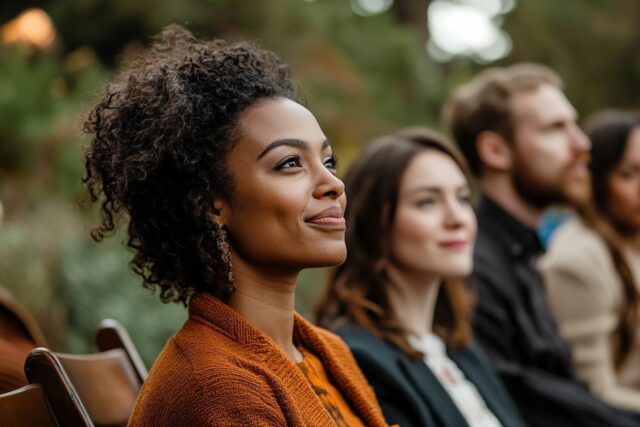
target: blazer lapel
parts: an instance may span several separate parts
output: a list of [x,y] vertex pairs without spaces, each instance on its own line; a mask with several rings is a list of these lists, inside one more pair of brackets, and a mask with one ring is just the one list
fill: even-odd
[[459,369],[463,372],[465,376],[477,389],[479,393],[484,400],[487,406],[504,426],[512,425],[510,414],[501,402],[501,395],[500,390],[495,387],[490,377],[486,375],[484,367],[479,363],[475,359],[472,355],[471,351],[457,352],[459,351],[451,351],[448,356],[455,362]]
[[455,405],[442,385],[432,372],[423,361],[413,361],[404,357],[400,359],[400,366],[409,380],[410,380],[430,407],[435,417],[441,421],[441,425],[446,426],[457,427],[468,426],[464,418]]

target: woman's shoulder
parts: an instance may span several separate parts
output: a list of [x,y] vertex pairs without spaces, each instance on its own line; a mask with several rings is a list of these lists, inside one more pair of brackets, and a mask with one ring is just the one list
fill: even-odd
[[541,266],[544,268],[556,264],[567,265],[565,264],[573,265],[577,267],[602,267],[602,263],[607,261],[610,256],[605,242],[601,236],[589,227],[580,219],[576,217],[569,220],[558,229],[552,238],[548,249],[541,261]]
[[323,346],[332,350],[327,353],[344,360],[351,359],[353,355],[358,359],[359,350],[366,348],[371,348],[378,339],[372,335],[370,337],[365,330],[350,324],[345,324],[331,330],[314,325],[301,318],[298,322],[299,333],[304,335],[304,341],[311,347]]
[[[209,423],[210,417],[217,413],[222,416],[235,408],[241,409],[256,402],[263,403],[268,401],[271,389],[260,372],[259,366],[251,366],[251,360],[223,346],[217,346],[210,338],[195,346],[192,339],[188,321],[185,326],[171,338],[154,363],[149,375],[141,390],[134,414],[136,419],[146,421],[138,425],[153,425],[146,422],[150,419],[157,419],[158,414],[164,414],[166,425],[174,425],[168,419],[192,420],[194,424]],[[273,408],[277,408],[276,402],[274,398],[269,402]]]
[[152,367],[149,377],[156,377],[160,381],[155,385],[161,389],[175,383],[188,385],[192,389],[200,387],[204,389],[228,388],[230,384],[252,382],[256,383],[261,382],[262,378],[252,366],[260,364],[260,360],[250,346],[242,345],[223,333],[200,323],[188,320],[182,328],[169,340]]
[[358,346],[362,345],[366,346],[371,345],[378,345],[384,343],[383,339],[375,335],[364,327],[348,322],[344,322],[335,328],[335,333],[339,336],[350,346]]
[[335,332],[347,345],[356,358],[360,363],[364,357],[371,363],[377,363],[382,365],[386,365],[392,363],[397,359],[403,357],[408,357],[400,350],[390,343],[363,327],[349,322],[345,322],[336,327]]
[[231,344],[217,334],[202,330],[200,343],[194,339],[199,327],[193,328],[188,323],[169,340],[155,361],[149,376],[157,376],[170,383],[173,378],[187,379],[193,383],[195,379],[206,377],[208,372],[211,376],[217,377],[219,373],[240,370],[238,364],[233,361],[239,355],[231,348]]
[[606,244],[600,235],[588,226],[577,216],[566,221],[554,234],[551,239],[547,254],[575,253],[586,254],[599,254],[607,252]]

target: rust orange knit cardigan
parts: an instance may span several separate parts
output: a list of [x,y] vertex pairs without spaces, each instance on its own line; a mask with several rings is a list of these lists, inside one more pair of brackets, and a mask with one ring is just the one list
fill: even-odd
[[[192,297],[189,306],[189,318],[181,330],[171,338],[159,356],[141,390],[128,426],[221,426],[309,426],[326,427],[336,425],[300,370],[271,340],[232,309],[211,295],[202,293]],[[336,335],[312,325],[296,314],[294,325],[294,336],[307,348],[323,361],[328,374],[364,424],[370,427],[387,427],[373,392],[345,344]]]

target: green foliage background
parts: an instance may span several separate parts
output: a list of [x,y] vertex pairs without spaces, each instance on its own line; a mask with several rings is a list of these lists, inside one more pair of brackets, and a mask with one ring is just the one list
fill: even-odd
[[[33,312],[55,350],[82,353],[90,350],[93,331],[103,317],[117,318],[128,328],[147,363],[151,363],[169,335],[178,329],[186,317],[185,307],[164,305],[140,285],[140,280],[126,268],[131,255],[122,246],[123,234],[96,244],[88,236],[98,217],[93,207],[82,206],[83,189],[79,182],[83,172],[82,147],[87,142],[80,129],[81,119],[102,86],[165,25],[176,21],[202,36],[253,40],[275,51],[291,64],[309,106],[338,150],[343,169],[367,141],[380,134],[406,125],[438,126],[440,108],[449,91],[485,66],[460,58],[449,64],[436,64],[424,52],[425,19],[410,19],[397,12],[401,5],[426,8],[428,1],[398,0],[392,11],[366,18],[353,13],[347,0],[274,0],[266,1],[244,0],[51,0],[0,7],[0,23],[7,21],[28,6],[41,6],[53,19],[59,42],[52,52],[40,52],[28,47],[0,47],[0,199],[5,205],[6,219],[0,231],[0,282]],[[640,3],[635,0],[519,0],[515,10],[505,17],[504,27],[513,39],[514,50],[501,64],[532,60],[557,68],[565,81],[568,94],[583,116],[604,107],[637,108],[639,92],[640,42]],[[300,277],[299,309],[307,315],[324,282],[322,271],[308,271]]]

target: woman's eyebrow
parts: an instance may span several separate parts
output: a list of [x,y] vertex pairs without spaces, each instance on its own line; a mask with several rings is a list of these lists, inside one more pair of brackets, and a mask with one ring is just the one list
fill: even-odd
[[407,194],[410,195],[422,193],[440,193],[443,191],[440,187],[434,186],[422,186],[411,189]]
[[[442,187],[438,186],[432,186],[424,185],[426,186],[421,186],[414,188],[408,192],[408,195],[423,193],[442,193],[446,190]],[[469,190],[469,186],[465,184],[455,187],[454,191],[457,192],[465,191]]]
[[[307,150],[310,144],[304,141],[297,139],[287,138],[289,139],[283,139],[277,140],[271,143],[261,152],[257,158],[258,160],[265,156],[268,152],[278,147],[283,146],[288,146]],[[330,147],[330,142],[326,139],[323,143],[322,148],[323,150]]]

